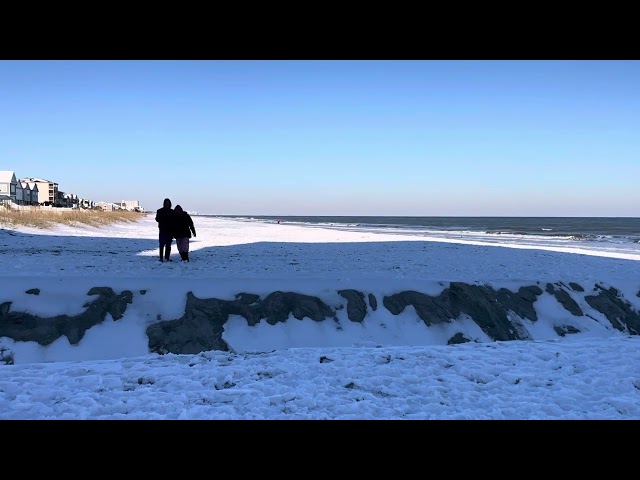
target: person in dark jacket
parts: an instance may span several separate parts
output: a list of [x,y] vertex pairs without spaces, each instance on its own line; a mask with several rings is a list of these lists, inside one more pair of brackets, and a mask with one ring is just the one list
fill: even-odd
[[172,242],[174,236],[175,224],[175,211],[171,208],[172,204],[170,198],[164,198],[163,207],[157,210],[155,219],[158,223],[159,233],[159,256],[160,262],[167,261],[172,261],[170,257]]
[[174,235],[176,239],[177,247],[183,262],[189,262],[189,243],[192,233],[195,238],[196,236],[196,232],[192,218],[186,211],[184,211],[180,205],[176,205],[175,210],[175,224]]

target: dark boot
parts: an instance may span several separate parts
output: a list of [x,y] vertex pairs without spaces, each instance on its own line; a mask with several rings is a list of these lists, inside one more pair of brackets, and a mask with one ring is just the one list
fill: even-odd
[[189,262],[189,252],[184,252],[185,260],[187,262]]
[[159,249],[159,258],[160,262],[163,262],[163,246],[160,246]]
[[185,259],[184,252],[179,252],[180,254],[181,259],[184,263]]
[[170,258],[171,248],[170,244],[165,247],[165,261],[172,261]]

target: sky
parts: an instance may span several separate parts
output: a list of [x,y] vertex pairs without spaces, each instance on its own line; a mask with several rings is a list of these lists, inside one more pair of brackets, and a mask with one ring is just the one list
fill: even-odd
[[[157,230],[153,215],[140,215],[139,221],[106,227],[62,226],[46,230],[25,227],[0,229],[0,268],[3,272],[0,305],[10,301],[9,310],[45,317],[82,314],[94,297],[87,293],[93,287],[111,287],[115,292],[132,291],[133,300],[119,320],[110,316],[88,330],[80,342],[72,345],[64,335],[47,346],[0,336],[0,356],[13,356],[13,364],[0,364],[0,420],[18,419],[133,420],[427,420],[640,420],[640,337],[617,331],[601,313],[590,309],[584,299],[597,285],[616,287],[637,312],[640,308],[638,273],[640,245],[621,250],[618,246],[548,237],[532,244],[530,237],[454,232],[436,237],[419,230],[394,234],[375,227],[351,229],[194,216],[197,237],[190,241],[190,263],[180,263],[174,244],[171,263],[157,261]],[[345,308],[336,312],[337,322],[290,318],[273,326],[264,320],[252,326],[241,316],[230,316],[222,334],[231,351],[214,350],[195,354],[151,354],[145,329],[154,322],[183,316],[188,291],[198,298],[234,299],[240,291],[265,296],[278,290],[317,296],[330,305],[345,304],[338,289],[354,288],[378,298],[407,289],[437,296],[452,280],[514,290],[524,285],[577,282],[587,290],[571,293],[587,314],[576,318],[544,292],[535,303],[538,321],[521,320],[532,340],[492,341],[472,319],[462,316],[451,323],[425,326],[411,306],[397,316],[382,308],[368,312],[362,324],[348,320]],[[560,337],[553,326],[573,324],[580,332]],[[446,343],[458,331],[474,341],[451,346]],[[26,293],[37,287],[39,295]]]
[[634,180],[640,176],[640,89],[640,62],[636,60],[220,60],[71,60],[4,60],[0,62],[0,147],[1,169],[14,170],[18,177],[41,177],[57,182],[61,190],[98,201],[138,200],[147,209],[160,208],[165,197],[176,198],[186,209],[205,214],[256,215],[541,216],[636,216],[640,195]]

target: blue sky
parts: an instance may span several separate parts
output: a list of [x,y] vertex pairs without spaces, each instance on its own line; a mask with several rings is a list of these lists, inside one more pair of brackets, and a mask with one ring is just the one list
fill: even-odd
[[188,210],[214,214],[281,215],[405,215],[638,216],[640,164],[640,61],[480,61],[344,61],[226,61],[81,61],[0,61],[0,170],[15,170],[18,177],[35,176],[58,182],[61,190],[99,201],[139,200],[146,209],[156,210],[167,196]]

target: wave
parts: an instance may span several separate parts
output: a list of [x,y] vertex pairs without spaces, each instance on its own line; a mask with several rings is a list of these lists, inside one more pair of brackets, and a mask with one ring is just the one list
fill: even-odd
[[248,222],[273,223],[277,221],[283,224],[302,226],[308,228],[323,228],[340,230],[428,237],[447,239],[478,241],[486,243],[504,243],[530,245],[565,245],[573,243],[580,245],[589,244],[589,248],[601,249],[626,247],[636,251],[640,242],[640,219],[632,218],[609,219],[591,218],[509,218],[489,217],[485,218],[467,217],[462,218],[454,217],[312,217],[243,216],[217,215],[216,217]]

